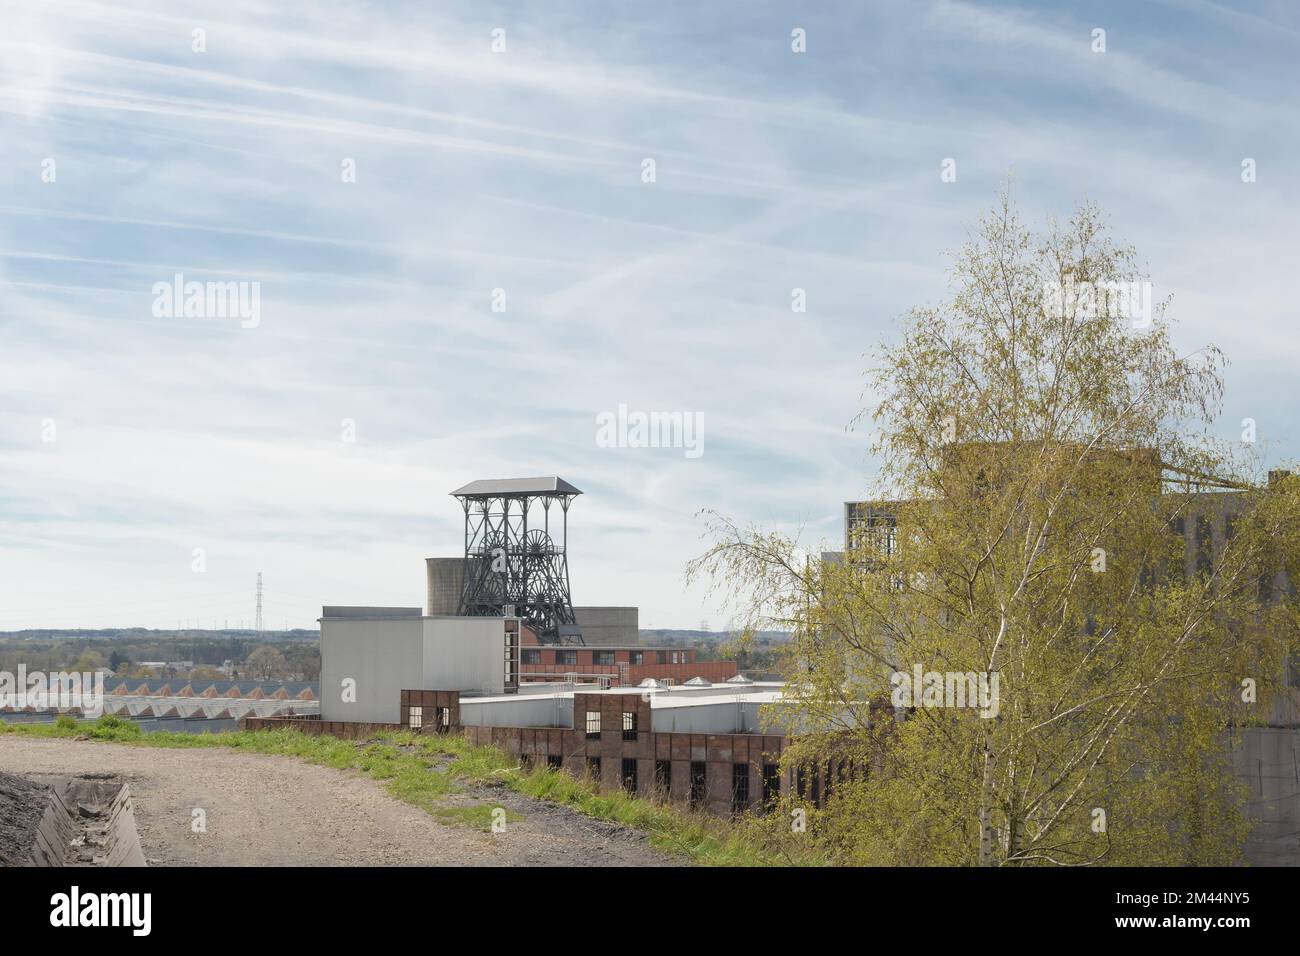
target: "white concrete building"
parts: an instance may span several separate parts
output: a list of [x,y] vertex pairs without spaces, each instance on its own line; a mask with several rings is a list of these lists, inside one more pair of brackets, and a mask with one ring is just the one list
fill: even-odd
[[461,691],[462,696],[504,694],[517,688],[519,621],[495,617],[456,617],[424,615],[420,608],[364,607],[324,607],[321,619],[321,716],[323,720],[389,723],[400,722],[400,691],[414,687]]

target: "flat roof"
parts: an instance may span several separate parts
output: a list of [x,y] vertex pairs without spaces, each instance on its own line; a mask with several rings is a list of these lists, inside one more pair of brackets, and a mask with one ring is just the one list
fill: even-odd
[[338,606],[322,606],[322,618],[377,619],[398,619],[419,618],[423,616],[423,608],[417,607]]
[[583,493],[570,483],[556,476],[542,476],[529,478],[477,480],[471,482],[452,492],[452,496],[465,497],[492,497],[504,495],[525,494],[578,495]]
[[622,687],[601,689],[588,685],[580,685],[575,689],[552,690],[547,692],[484,696],[470,698],[461,696],[461,703],[503,703],[522,700],[533,701],[548,699],[572,699],[575,693],[607,695],[612,694],[650,696],[652,708],[705,705],[733,704],[740,702],[772,703],[783,698],[783,684],[768,684],[766,689],[737,692],[722,684],[714,684],[711,688],[715,693],[706,693],[704,688],[684,688],[695,693],[673,693],[673,689],[684,689],[682,684],[671,688]]

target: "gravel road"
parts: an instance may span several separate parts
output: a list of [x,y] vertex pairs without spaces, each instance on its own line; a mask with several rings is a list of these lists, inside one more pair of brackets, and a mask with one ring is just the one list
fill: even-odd
[[[188,866],[367,865],[482,866],[664,866],[682,862],[650,847],[645,835],[509,792],[481,788],[449,799],[449,804],[476,798],[504,806],[524,819],[509,823],[504,834],[489,834],[439,820],[388,795],[382,784],[356,772],[309,765],[290,757],[246,753],[222,748],[185,750],[159,749],[64,739],[44,739],[0,735],[0,770],[31,776],[111,772],[130,785],[144,853],[152,865]],[[206,813],[206,832],[192,832],[193,811],[198,807]]]

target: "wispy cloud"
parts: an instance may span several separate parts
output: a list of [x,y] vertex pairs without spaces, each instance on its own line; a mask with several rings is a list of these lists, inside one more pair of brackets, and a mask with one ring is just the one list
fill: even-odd
[[[1211,338],[1236,357],[1225,418],[1252,415],[1282,455],[1297,450],[1290,372],[1300,350],[1287,285],[1297,243],[1293,61],[1297,14],[1280,2],[1241,10],[1209,2],[1067,8],[938,0],[896,5],[658,4],[614,14],[597,3],[507,11],[470,5],[316,3],[305,13],[248,1],[0,3],[0,407],[0,627],[212,623],[249,619],[256,572],[265,572],[269,622],[309,625],[323,603],[420,603],[423,558],[461,546],[452,489],[475,477],[559,473],[588,492],[572,511],[574,595],[578,603],[638,603],[649,626],[725,624],[719,607],[683,587],[682,564],[702,549],[700,507],[837,541],[841,503],[869,485],[864,436],[845,431],[864,393],[861,354],[907,307],[943,297],[945,260],[1010,169],[1031,221],[1095,198],[1146,257],[1157,290],[1171,294],[1189,347]],[[261,323],[155,317],[152,287],[180,273],[192,280],[260,283]],[[701,414],[706,453],[597,446],[595,416],[620,406]],[[1242,158],[1258,160],[1258,183],[1239,181]],[[789,51],[794,26],[808,30],[808,53]],[[958,182],[941,183],[939,164],[955,157]],[[1091,52],[1091,30],[1107,29],[1107,53]],[[208,555],[205,574],[190,570],[195,547]],[[492,29],[505,29],[506,52],[492,53]],[[805,290],[807,312],[791,311],[793,289]]]

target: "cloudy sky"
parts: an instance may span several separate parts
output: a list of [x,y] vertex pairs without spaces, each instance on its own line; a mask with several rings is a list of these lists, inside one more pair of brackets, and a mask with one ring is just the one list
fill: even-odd
[[[258,571],[266,577],[266,625],[312,627],[322,604],[422,604],[424,557],[459,552],[461,517],[449,491],[474,478],[559,474],[586,492],[571,511],[571,570],[576,604],[639,604],[644,627],[725,626],[725,612],[683,582],[683,563],[702,550],[700,508],[803,534],[808,547],[840,539],[840,502],[862,495],[872,474],[864,435],[845,430],[863,402],[862,353],[909,308],[944,296],[946,258],[1013,168],[1016,195],[1031,225],[1095,199],[1148,265],[1157,297],[1172,295],[1180,345],[1221,344],[1231,359],[1223,434],[1251,415],[1274,458],[1296,455],[1300,324],[1296,312],[1300,11],[1290,1],[1010,4],[948,2],[738,3],[534,3],[312,3],[304,15],[261,0],[93,3],[0,1],[0,628],[249,623]],[[595,419],[620,407],[701,415],[704,450],[599,447]],[[153,286],[180,273],[187,281],[259,283],[259,320],[156,315]],[[806,289],[807,313],[791,312],[791,289]],[[1242,183],[1242,159],[1256,160],[1257,182]],[[806,30],[806,54],[791,51],[793,29]],[[1106,30],[1106,52],[1093,52],[1093,29]],[[956,182],[940,178],[945,158],[956,160]]]

